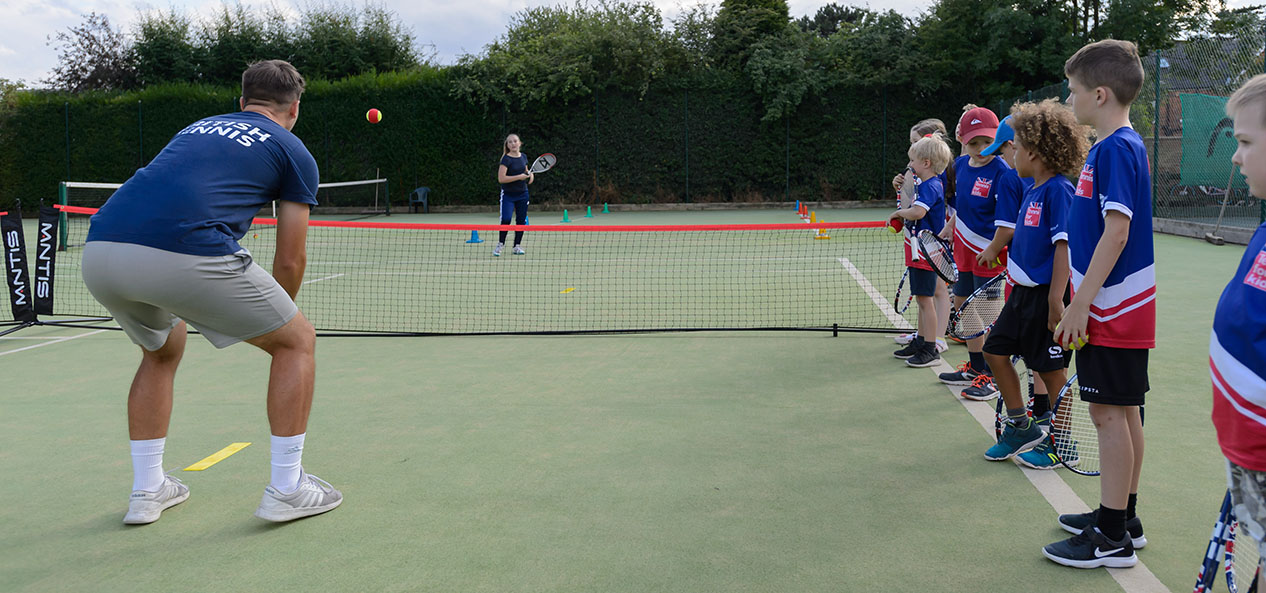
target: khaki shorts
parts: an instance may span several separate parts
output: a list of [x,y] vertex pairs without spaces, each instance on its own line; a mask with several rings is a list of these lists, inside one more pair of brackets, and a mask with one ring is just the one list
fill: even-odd
[[1240,539],[1240,534],[1248,534],[1258,544],[1259,558],[1266,558],[1266,473],[1256,471],[1238,466],[1228,460],[1227,465],[1228,486],[1231,494],[1234,514],[1239,522],[1239,531],[1236,538],[1237,542],[1246,541]]
[[177,253],[135,244],[95,241],[84,246],[82,273],[85,284],[93,296],[108,310],[134,343],[149,351],[156,351],[165,344],[171,330],[182,320],[195,328],[215,346],[221,348],[275,331],[290,321],[299,312],[295,303],[270,274],[254,263],[248,251],[225,256],[197,256]]

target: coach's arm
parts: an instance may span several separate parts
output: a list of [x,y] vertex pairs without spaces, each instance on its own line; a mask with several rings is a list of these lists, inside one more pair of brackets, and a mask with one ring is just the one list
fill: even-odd
[[279,200],[277,239],[273,268],[273,276],[292,299],[296,298],[301,286],[306,266],[306,236],[310,211],[309,205],[285,200]]

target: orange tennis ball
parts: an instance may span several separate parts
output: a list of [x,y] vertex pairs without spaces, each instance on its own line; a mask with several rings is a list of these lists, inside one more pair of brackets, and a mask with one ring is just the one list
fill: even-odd
[[372,124],[379,123],[382,119],[382,115],[381,111],[375,108],[372,108],[367,111],[366,116],[367,121]]

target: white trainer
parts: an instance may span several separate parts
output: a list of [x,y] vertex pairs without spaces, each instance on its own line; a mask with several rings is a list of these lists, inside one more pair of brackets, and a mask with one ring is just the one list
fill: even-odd
[[177,479],[169,475],[164,477],[164,482],[156,492],[138,490],[131,493],[128,510],[123,520],[124,524],[138,525],[151,523],[158,520],[163,510],[181,503],[189,497],[189,489]]
[[270,485],[266,488],[260,504],[254,515],[259,518],[276,522],[284,522],[322,513],[332,510],[340,505],[343,499],[341,492],[333,488],[329,483],[301,470],[299,485],[295,491],[288,494],[283,494]]
[[499,257],[501,254],[504,245],[503,243],[499,243],[494,247],[493,254],[494,256]]
[[893,338],[895,343],[902,345],[906,345],[910,343],[917,334],[917,332],[911,332],[913,333],[901,334]]
[[525,255],[525,251],[521,246],[515,245],[512,250],[512,254],[517,255]]
[[936,351],[939,353],[943,353],[948,350],[948,346],[946,341],[941,338],[937,338],[935,342],[936,342]]

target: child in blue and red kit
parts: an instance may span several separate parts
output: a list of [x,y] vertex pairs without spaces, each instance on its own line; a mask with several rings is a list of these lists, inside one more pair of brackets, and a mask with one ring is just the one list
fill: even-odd
[[918,306],[918,333],[907,345],[894,353],[895,357],[904,359],[909,367],[929,367],[940,360],[936,347],[936,329],[940,327],[934,300],[938,278],[928,262],[922,259],[912,242],[919,231],[925,229],[937,234],[944,228],[945,214],[945,191],[938,176],[952,161],[952,152],[939,134],[932,134],[913,143],[908,152],[910,160],[909,167],[920,181],[911,206],[897,210],[889,218],[906,221],[905,253],[911,292]]
[[[1018,175],[1002,159],[981,153],[993,143],[999,127],[998,117],[989,109],[977,107],[965,111],[958,125],[959,139],[967,154],[955,160],[956,190],[951,201],[954,257],[960,276],[954,288],[955,307],[959,307],[975,290],[1005,270],[1006,249],[1000,249],[991,262],[984,264],[978,263],[978,256],[990,248],[997,232],[1009,237],[1012,229],[998,226],[996,221],[1015,221],[1023,188]],[[986,335],[966,341],[970,360],[953,372],[943,373],[938,377],[944,382],[953,385],[970,385],[962,393],[963,397],[976,400],[987,400],[997,396],[997,391],[989,377],[991,373],[982,353]]]

